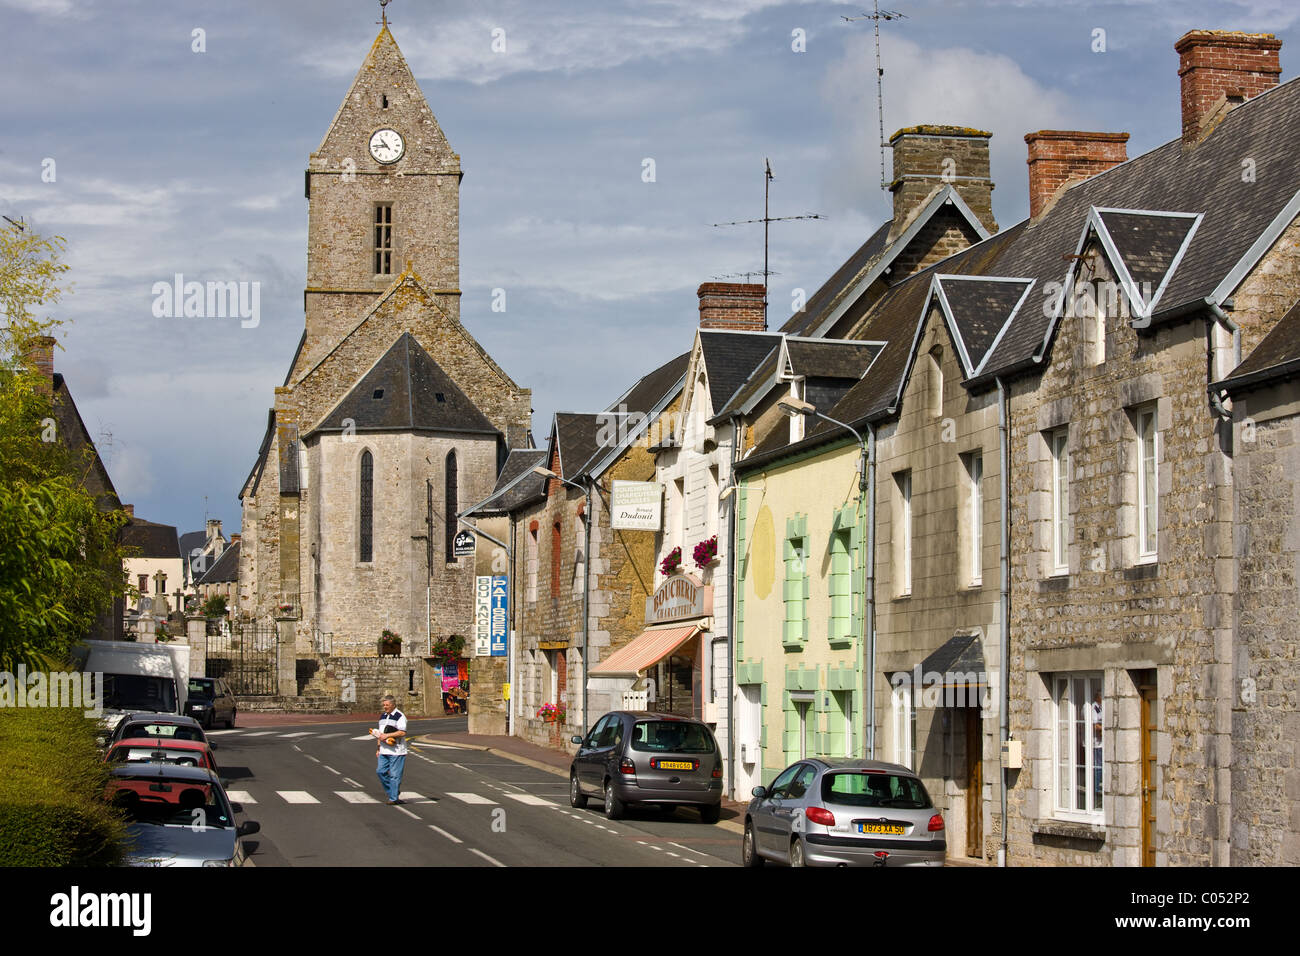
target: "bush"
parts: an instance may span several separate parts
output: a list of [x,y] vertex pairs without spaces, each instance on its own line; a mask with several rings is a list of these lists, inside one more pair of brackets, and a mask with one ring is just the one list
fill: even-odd
[[0,866],[109,866],[121,861],[127,836],[124,822],[119,813],[102,799],[110,776],[94,741],[103,731],[99,721],[85,717],[83,711],[70,708],[4,709],[0,716]]

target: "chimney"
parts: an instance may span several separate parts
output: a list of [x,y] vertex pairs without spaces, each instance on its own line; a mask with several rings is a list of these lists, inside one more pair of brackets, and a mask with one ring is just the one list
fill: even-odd
[[129,517],[134,517],[134,504],[122,504],[122,510],[126,512]]
[[893,180],[889,188],[893,195],[893,219],[889,235],[891,241],[902,233],[936,188],[950,184],[989,232],[996,232],[998,228],[992,212],[991,193],[994,188],[990,173],[989,132],[966,127],[931,125],[921,125],[897,130],[889,140],[892,152]]
[[766,332],[766,321],[764,311],[764,285],[758,284],[707,282],[698,287],[700,320],[699,327],[706,330],[730,330],[754,332]]
[[230,544],[232,547],[236,544],[241,540],[241,533],[232,533],[230,537]]
[[47,388],[52,389],[54,369],[53,362],[53,355],[56,341],[54,337],[46,335],[38,335],[29,340],[25,352],[26,360],[31,369],[42,376]]
[[1094,176],[1127,160],[1126,145],[1129,133],[1041,130],[1024,135],[1028,148],[1030,218],[1035,219],[1046,209],[1055,195],[1066,185]]
[[1203,126],[1226,104],[1230,106],[1257,95],[1277,85],[1281,71],[1279,57],[1281,43],[1273,34],[1255,34],[1230,31],[1193,30],[1187,33],[1176,42],[1175,49],[1180,55],[1182,137],[1184,145],[1192,145],[1201,137]]

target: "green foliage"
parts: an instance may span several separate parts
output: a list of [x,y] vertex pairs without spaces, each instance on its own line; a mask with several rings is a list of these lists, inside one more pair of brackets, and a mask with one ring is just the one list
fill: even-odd
[[465,641],[464,637],[457,635],[451,635],[446,638],[437,640],[431,649],[430,657],[436,664],[444,666],[454,665],[463,657],[463,653]]
[[35,337],[54,331],[58,321],[37,314],[60,297],[59,278],[66,267],[58,261],[64,242],[11,228],[0,230],[0,304],[5,320],[0,329],[0,670],[14,670],[19,663],[36,666],[49,657],[63,657],[71,644],[85,635],[126,588],[118,533],[127,516],[110,501],[97,501],[83,486],[95,458],[90,448],[74,454],[55,428],[55,409],[46,379],[31,366],[26,354]]
[[226,616],[228,612],[226,596],[222,595],[213,595],[204,602],[201,607],[201,612],[203,616],[210,618],[218,618]]
[[121,816],[102,799],[110,776],[95,746],[95,737],[103,731],[98,722],[71,708],[7,709],[0,713],[0,834],[0,866],[108,866],[120,862],[127,833]]

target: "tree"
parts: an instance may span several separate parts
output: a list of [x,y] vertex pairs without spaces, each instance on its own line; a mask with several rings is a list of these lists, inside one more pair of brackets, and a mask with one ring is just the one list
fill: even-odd
[[116,500],[98,500],[85,488],[85,479],[94,457],[93,448],[74,454],[52,427],[57,413],[48,383],[31,358],[32,345],[62,324],[45,312],[64,293],[61,280],[68,267],[60,261],[65,244],[61,237],[45,238],[29,230],[13,227],[0,230],[0,306],[4,324],[0,328],[0,670],[12,670],[19,664],[44,668],[65,657],[70,646],[83,637],[123,592],[125,585],[119,531],[127,518]]

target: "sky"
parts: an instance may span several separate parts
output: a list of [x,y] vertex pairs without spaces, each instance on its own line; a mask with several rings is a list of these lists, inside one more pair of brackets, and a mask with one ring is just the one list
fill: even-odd
[[[393,0],[388,9],[392,31],[465,172],[460,194],[462,321],[501,366],[533,394],[534,432],[544,442],[553,412],[603,410],[640,376],[690,347],[698,317],[697,286],[762,270],[762,227],[711,225],[763,216],[764,158],[772,166],[771,216],[822,215],[771,226],[769,325],[781,326],[799,289],[810,295],[892,212],[882,188],[872,30],[862,3],[749,0],[595,0],[588,2]],[[120,494],[139,516],[190,531],[220,517],[228,534],[240,528],[239,490],[255,459],[275,387],[282,383],[303,327],[307,213],[302,174],[379,29],[377,0],[237,0],[206,4],[126,0],[0,0],[0,213],[66,239],[71,291],[51,314],[65,321],[55,357]],[[1300,9],[1292,0],[1076,2],[887,0],[886,8],[906,15],[881,25],[885,132],[920,123],[948,123],[990,130],[995,217],[1004,228],[1028,213],[1024,133],[1045,128],[1130,132],[1130,158],[1179,136],[1178,38],[1191,28],[1277,33],[1284,81],[1294,76],[1292,37]],[[155,316],[154,286],[179,274],[193,279],[258,283],[260,320]],[[505,311],[493,311],[495,289],[505,289]]]

